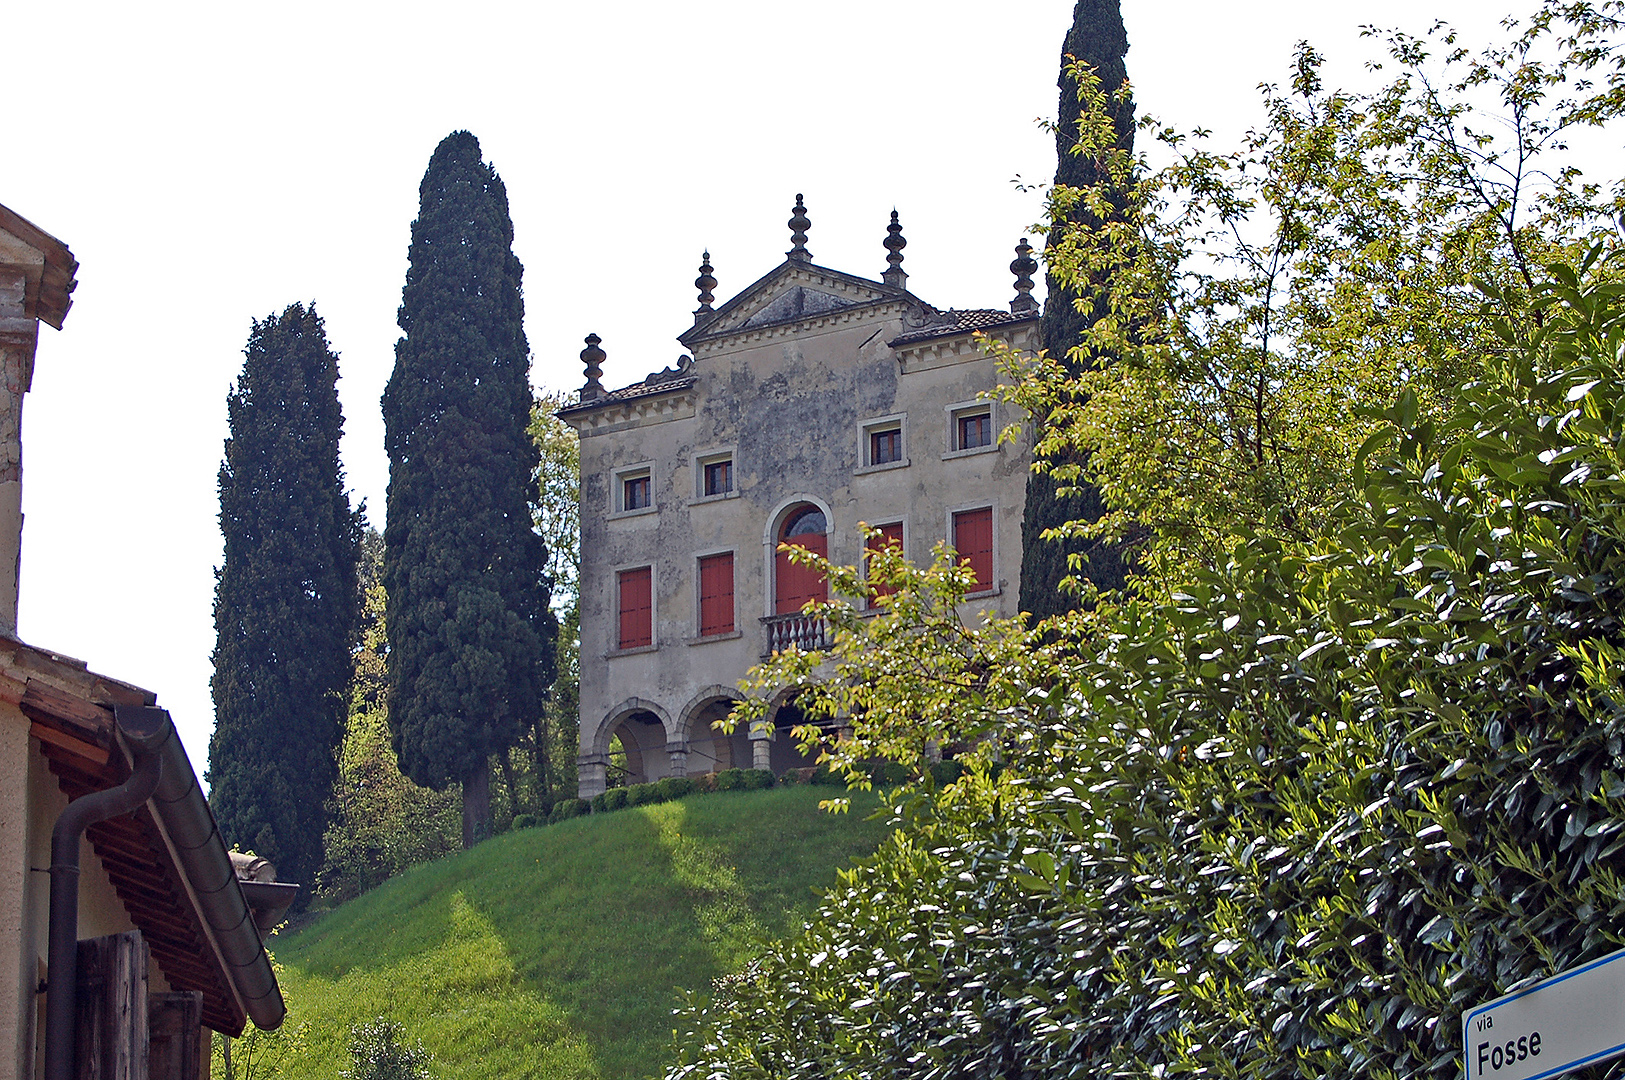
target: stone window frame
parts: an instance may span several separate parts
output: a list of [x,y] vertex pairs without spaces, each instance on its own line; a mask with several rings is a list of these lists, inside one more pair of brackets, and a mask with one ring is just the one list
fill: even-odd
[[[653,461],[645,461],[614,469],[611,494],[612,504],[609,517],[613,519],[625,518],[658,513],[659,503],[653,483]],[[649,480],[650,505],[629,509],[625,507],[626,482],[641,478]]]
[[[982,398],[952,403],[944,407],[946,416],[945,451],[942,455],[942,460],[947,460],[997,452],[1001,447],[999,436],[1001,429],[1000,403],[994,400]],[[959,447],[959,425],[960,419],[985,412],[988,416],[992,437],[988,444],[969,448]]]
[[[691,457],[691,470],[693,478],[692,504],[717,502],[740,497],[737,446],[726,446],[695,453]],[[713,494],[705,494],[705,466],[728,461],[732,465],[731,486],[729,491]]]
[[[905,468],[910,464],[908,449],[908,417],[906,411],[863,419],[859,424],[858,466],[854,471],[855,475]],[[895,428],[899,431],[902,453],[900,460],[875,464],[871,459],[872,436]]]

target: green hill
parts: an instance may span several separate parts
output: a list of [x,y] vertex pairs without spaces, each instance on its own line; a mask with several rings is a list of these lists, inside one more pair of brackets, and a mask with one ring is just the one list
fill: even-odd
[[883,823],[864,819],[874,800],[855,800],[855,812],[835,816],[816,809],[829,788],[792,787],[760,792],[715,794],[599,815],[499,836],[467,852],[410,871],[297,931],[271,940],[290,1014],[280,1033],[234,1043],[235,1074],[336,1080],[347,1065],[350,1026],[387,1015],[435,1054],[434,1075],[464,1078],[644,1077],[660,1072],[679,988],[707,991],[711,979],[743,966],[760,940],[792,931],[816,900],[813,889],[832,885],[836,868],[874,850],[887,831]]

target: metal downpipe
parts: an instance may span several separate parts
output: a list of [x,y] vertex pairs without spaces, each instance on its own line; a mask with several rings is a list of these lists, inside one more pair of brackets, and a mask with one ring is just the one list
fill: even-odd
[[77,1000],[78,906],[81,840],[86,829],[93,824],[131,812],[144,804],[158,787],[164,762],[158,748],[174,734],[167,712],[157,708],[117,709],[115,726],[131,750],[134,762],[130,777],[118,787],[86,795],[71,802],[59,817],[53,830],[50,878],[45,1055],[44,1080],[74,1080],[74,1059]]

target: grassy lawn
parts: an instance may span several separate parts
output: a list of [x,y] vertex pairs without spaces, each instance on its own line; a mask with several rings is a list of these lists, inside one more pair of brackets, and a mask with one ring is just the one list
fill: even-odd
[[238,1043],[234,1057],[256,1049],[277,1075],[315,1080],[340,1076],[351,1025],[388,1015],[435,1053],[435,1075],[475,1078],[641,1077],[659,1074],[679,988],[706,991],[712,978],[741,967],[762,940],[792,932],[839,867],[874,850],[885,831],[883,823],[863,820],[874,800],[855,800],[855,812],[835,817],[815,807],[832,789],[796,787],[760,792],[723,793],[619,811],[499,836],[473,850],[409,872],[296,932],[271,940],[290,1013],[281,1033],[258,1048]]

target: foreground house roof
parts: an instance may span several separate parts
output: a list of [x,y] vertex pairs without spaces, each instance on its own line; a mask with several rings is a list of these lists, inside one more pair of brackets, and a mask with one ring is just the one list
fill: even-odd
[[[203,1021],[211,1028],[229,1035],[241,1034],[250,1016],[260,1028],[275,1028],[286,1011],[249,906],[184,751],[174,739],[158,794],[134,813],[92,825],[85,833],[132,921],[141,932],[172,989],[199,991],[203,996]],[[26,716],[62,792],[71,800],[121,784],[132,771],[129,757],[115,735],[115,709],[155,706],[154,693],[90,672],[82,662],[0,636],[0,697],[15,704]]]

